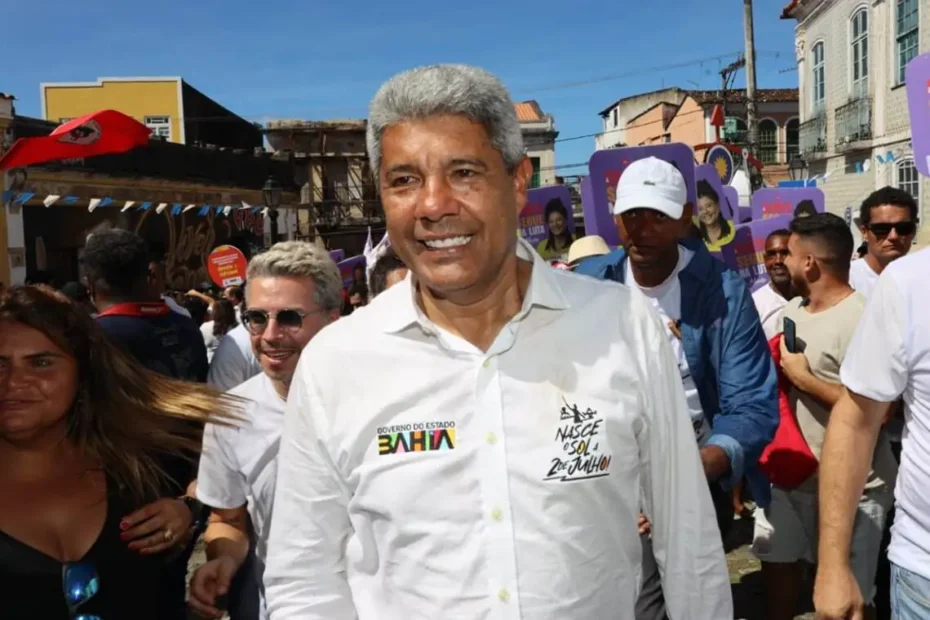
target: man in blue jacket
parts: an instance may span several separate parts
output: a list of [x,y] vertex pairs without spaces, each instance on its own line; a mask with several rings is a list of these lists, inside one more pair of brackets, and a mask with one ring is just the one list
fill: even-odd
[[[727,491],[745,476],[756,503],[766,507],[770,497],[770,484],[755,464],[776,431],[779,419],[775,370],[758,314],[747,287],[738,274],[710,255],[701,240],[688,238],[693,214],[682,174],[670,163],[651,157],[631,163],[624,172],[617,187],[613,216],[624,248],[584,262],[575,272],[616,281],[638,289],[649,298],[668,328],[668,336],[677,355],[684,388],[704,468],[715,504],[722,536],[733,520],[733,508]],[[637,610],[637,620],[652,620],[666,617],[658,573],[646,535],[644,539],[644,584]]]

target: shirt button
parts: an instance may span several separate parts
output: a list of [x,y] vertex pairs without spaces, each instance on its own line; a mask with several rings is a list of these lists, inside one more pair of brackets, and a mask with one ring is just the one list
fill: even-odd
[[484,360],[484,361],[482,365],[484,368],[488,368],[490,365],[490,360]]
[[498,593],[498,597],[501,601],[505,603],[509,601],[510,595],[509,591],[506,589],[501,589]]
[[503,512],[498,508],[494,508],[491,513],[491,517],[493,520],[498,522],[502,520]]
[[497,440],[496,436],[493,432],[489,432],[486,436],[486,440],[488,444],[492,445],[496,444]]

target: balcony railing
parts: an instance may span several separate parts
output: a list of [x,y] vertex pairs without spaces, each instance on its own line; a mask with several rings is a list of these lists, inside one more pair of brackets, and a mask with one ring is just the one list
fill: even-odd
[[849,102],[835,110],[836,146],[840,148],[859,141],[872,139],[872,118],[871,99],[867,97],[862,97]]
[[821,153],[826,151],[826,117],[823,115],[818,115],[804,122],[799,125],[799,138],[800,150],[802,154],[817,153]]

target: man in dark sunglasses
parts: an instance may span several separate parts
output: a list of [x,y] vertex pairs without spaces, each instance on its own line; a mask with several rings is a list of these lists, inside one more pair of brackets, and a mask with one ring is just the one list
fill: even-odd
[[857,292],[868,298],[882,271],[891,263],[909,252],[917,230],[918,220],[918,207],[913,197],[905,191],[888,186],[875,191],[862,203],[860,211],[861,231],[867,246],[867,253],[864,258],[853,262],[850,272],[850,283]]

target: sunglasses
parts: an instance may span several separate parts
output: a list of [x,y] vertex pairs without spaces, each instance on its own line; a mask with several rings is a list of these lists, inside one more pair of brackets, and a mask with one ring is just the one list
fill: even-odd
[[[264,332],[267,327],[270,320],[274,319],[282,330],[291,332],[299,330],[302,326],[305,318],[310,313],[297,309],[283,309],[273,313],[259,309],[250,309],[242,314],[242,319],[250,333],[254,335],[258,335]],[[314,312],[322,311],[318,309]]]
[[67,606],[69,611],[69,615],[72,620],[102,620],[99,616],[94,615],[78,614],[78,608],[85,604],[98,593],[100,584],[96,570],[92,564],[85,562],[66,563],[63,567],[62,576],[63,589]]
[[889,235],[892,229],[900,236],[907,236],[915,234],[917,227],[917,223],[913,221],[904,221],[906,222],[886,223],[879,223],[869,224],[867,228],[877,237],[885,237]]

